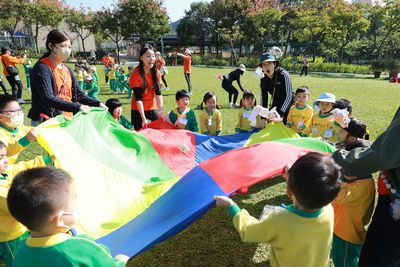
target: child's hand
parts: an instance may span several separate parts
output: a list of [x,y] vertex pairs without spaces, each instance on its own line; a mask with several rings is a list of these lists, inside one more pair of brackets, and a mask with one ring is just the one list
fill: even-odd
[[216,201],[216,206],[223,207],[229,207],[233,205],[234,205],[234,201],[230,198],[225,196],[214,196],[214,200]]
[[119,254],[115,256],[115,260],[116,259],[125,263],[126,263],[128,262],[130,258],[128,256],[121,254]]
[[29,141],[32,142],[36,140],[38,135],[38,134],[35,128],[32,128],[28,133],[26,136]]

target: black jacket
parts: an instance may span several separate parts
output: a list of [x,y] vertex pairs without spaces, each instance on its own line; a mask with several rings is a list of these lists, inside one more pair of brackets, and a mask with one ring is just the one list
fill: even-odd
[[[260,81],[261,95],[261,105],[266,108],[271,108],[276,107],[278,113],[282,116],[287,115],[290,107],[294,102],[294,98],[292,89],[292,85],[290,75],[287,71],[280,67],[277,67],[272,78],[272,79],[265,75]],[[271,107],[268,106],[269,102],[268,103],[269,98],[268,93],[273,97]]]
[[70,68],[68,67],[72,81],[72,102],[65,101],[57,97],[56,90],[56,83],[54,78],[52,69],[47,65],[39,60],[31,70],[30,75],[32,99],[32,106],[28,113],[28,117],[33,120],[40,120],[40,114],[43,114],[49,117],[54,117],[61,114],[63,111],[77,113],[82,103],[91,106],[99,106],[100,102],[88,96],[80,89],[75,76]]
[[240,77],[243,72],[243,71],[239,69],[235,69],[235,70],[229,73],[228,76],[224,76],[223,83],[228,83],[226,84],[232,85],[233,81],[237,81],[238,84],[242,92],[243,91],[245,90],[243,88],[240,81]]

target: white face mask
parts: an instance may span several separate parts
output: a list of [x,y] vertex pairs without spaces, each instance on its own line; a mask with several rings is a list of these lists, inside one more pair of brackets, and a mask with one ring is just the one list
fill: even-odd
[[23,125],[24,121],[24,114],[22,111],[21,113],[15,114],[13,114],[9,116],[5,115],[10,118],[10,122],[5,123],[10,127],[15,128],[16,128],[22,125]]
[[71,53],[71,48],[65,47],[59,47],[55,46],[53,52],[54,50],[54,53],[60,56],[65,60],[67,60],[69,57]]

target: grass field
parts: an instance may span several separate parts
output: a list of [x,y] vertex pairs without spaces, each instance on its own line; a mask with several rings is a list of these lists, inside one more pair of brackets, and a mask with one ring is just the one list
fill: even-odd
[[[214,208],[183,232],[146,252],[134,258],[129,262],[128,266],[268,266],[268,246],[264,244],[246,244],[242,243],[230,220],[229,216],[225,210]],[[391,84],[386,80],[376,80],[369,76],[337,74],[310,74],[306,77],[301,77],[297,74],[293,74],[292,79],[294,88],[304,84],[311,89],[311,99],[310,104],[324,91],[334,93],[337,98],[347,98],[353,102],[353,114],[367,124],[372,139],[376,138],[388,125],[392,116],[399,106],[400,84]],[[191,75],[193,87],[193,93],[190,106],[194,108],[200,103],[205,92],[214,91],[217,95],[223,118],[223,134],[234,133],[235,111],[227,108],[227,94],[221,87],[216,75],[229,73],[230,69],[218,69],[194,67]],[[281,178],[277,177],[252,187],[247,195],[234,196],[234,200],[242,207],[247,209],[251,214],[258,216],[265,204],[278,205],[288,202],[285,192],[285,184]],[[167,92],[163,91],[165,111],[168,111],[175,107],[175,93],[177,89],[187,89],[182,67],[169,67],[169,73],[166,77],[171,90]],[[242,85],[259,95],[259,80],[249,71],[242,78]],[[38,146],[34,144],[29,146],[22,158],[30,158],[34,155],[43,152]],[[128,99],[126,95],[116,95],[124,104],[124,114],[130,119],[130,108]],[[102,86],[100,96],[104,103],[109,97],[114,97],[109,88]],[[104,85],[104,80],[102,67],[98,66],[100,85]],[[23,96],[25,100],[30,100],[30,92],[25,90]],[[30,105],[26,103],[23,107],[26,115]],[[27,119],[26,124],[31,123]]]

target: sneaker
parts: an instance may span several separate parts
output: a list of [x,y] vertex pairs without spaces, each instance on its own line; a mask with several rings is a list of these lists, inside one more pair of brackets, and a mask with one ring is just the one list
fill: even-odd
[[232,108],[233,107],[233,103],[231,101],[228,105],[229,108]]
[[18,99],[18,103],[21,104],[26,104],[27,102],[22,99]]
[[165,91],[169,91],[169,87],[167,87],[166,86]]
[[239,108],[239,105],[235,103],[231,106],[234,108]]

